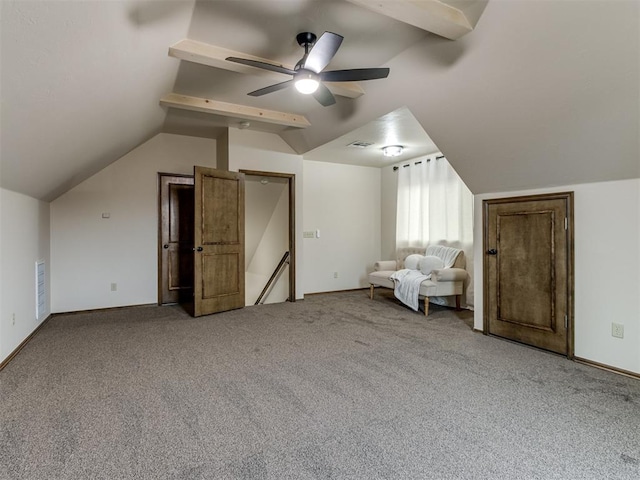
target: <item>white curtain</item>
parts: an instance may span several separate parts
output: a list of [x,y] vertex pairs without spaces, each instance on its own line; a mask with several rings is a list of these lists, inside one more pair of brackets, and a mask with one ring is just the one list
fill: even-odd
[[[469,275],[466,285],[466,305],[473,307],[473,195],[445,158],[433,156],[411,161],[408,166],[400,166],[398,172],[398,186],[396,236],[396,247],[423,247],[436,244],[449,246],[462,249],[465,253],[466,265]],[[449,303],[449,301],[436,303]]]

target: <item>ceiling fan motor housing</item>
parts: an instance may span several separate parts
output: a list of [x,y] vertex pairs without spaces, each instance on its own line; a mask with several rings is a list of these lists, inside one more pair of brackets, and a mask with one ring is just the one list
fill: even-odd
[[296,64],[294,68],[295,72],[296,71],[300,70],[305,63],[311,48],[312,48],[316,41],[317,37],[314,33],[308,32],[302,32],[297,35],[296,38],[298,44],[306,50],[303,56]]
[[302,32],[302,33],[297,34],[296,39],[298,43],[301,47],[309,47],[316,43],[317,37],[314,33],[308,32]]

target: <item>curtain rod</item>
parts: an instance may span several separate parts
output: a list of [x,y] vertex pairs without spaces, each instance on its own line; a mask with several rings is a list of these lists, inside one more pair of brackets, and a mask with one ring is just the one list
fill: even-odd
[[[444,154],[439,156],[436,156],[435,159],[437,160],[445,158]],[[393,171],[397,171],[400,167],[398,166],[394,166],[393,169]],[[416,162],[414,162],[414,165],[417,165],[422,163],[422,160]],[[402,165],[403,168],[405,168],[411,165],[410,163],[408,164]],[[428,162],[432,159],[428,159],[426,161]]]

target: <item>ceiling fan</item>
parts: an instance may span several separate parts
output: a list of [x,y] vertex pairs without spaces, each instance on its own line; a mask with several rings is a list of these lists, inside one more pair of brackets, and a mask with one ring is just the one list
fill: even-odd
[[390,72],[389,68],[370,68],[323,71],[335,55],[343,40],[343,36],[330,32],[324,32],[318,40],[316,35],[310,32],[303,32],[296,36],[297,43],[305,50],[304,56],[297,63],[293,70],[281,66],[259,61],[234,57],[227,57],[226,60],[275,72],[292,75],[292,79],[250,92],[249,96],[259,96],[278,91],[293,85],[303,94],[312,94],[317,101],[324,106],[329,106],[335,103],[335,99],[332,93],[322,82],[341,82],[360,81],[386,78]]

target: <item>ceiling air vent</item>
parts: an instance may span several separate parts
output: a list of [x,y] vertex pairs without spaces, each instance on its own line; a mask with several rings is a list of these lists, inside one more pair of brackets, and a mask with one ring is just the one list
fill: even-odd
[[363,149],[361,148],[366,148],[374,144],[370,142],[360,141],[355,141],[347,145],[349,147],[358,148]]

